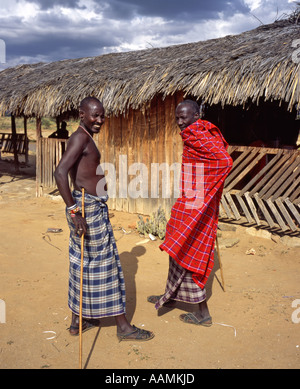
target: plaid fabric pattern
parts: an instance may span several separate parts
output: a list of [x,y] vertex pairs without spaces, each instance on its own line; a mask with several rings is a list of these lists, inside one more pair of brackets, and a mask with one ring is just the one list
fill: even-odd
[[193,280],[191,272],[178,265],[175,260],[171,257],[169,257],[169,271],[166,286],[165,293],[155,305],[155,308],[158,309],[166,302],[169,300],[174,300],[183,302],[188,303],[196,304],[206,300],[206,292],[205,288],[201,289]]
[[[123,274],[111,224],[108,217],[107,196],[103,197],[96,197],[85,193],[85,217],[87,222],[88,228],[87,232],[84,237],[83,286],[83,292],[82,315],[86,318],[98,318],[119,315],[125,313],[125,286]],[[68,212],[66,212],[68,222],[70,230],[69,249],[69,281],[68,304],[72,312],[79,315],[81,251],[81,239],[74,230],[74,225]],[[81,208],[82,193],[79,191],[73,191],[73,197],[77,204]]]
[[[181,266],[193,272],[193,281],[203,289],[213,266],[214,248],[218,222],[219,206],[225,180],[232,166],[232,159],[226,150],[228,146],[219,129],[209,122],[199,119],[180,133],[184,143],[182,161],[181,188],[181,194],[172,208],[170,219],[167,224],[165,240],[159,249],[166,251]],[[190,166],[189,170],[185,166]],[[194,194],[193,198],[190,193]]]

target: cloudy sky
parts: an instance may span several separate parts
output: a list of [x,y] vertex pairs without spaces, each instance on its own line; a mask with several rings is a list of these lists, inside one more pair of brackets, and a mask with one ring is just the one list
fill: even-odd
[[75,58],[95,56],[107,53],[160,47],[221,37],[230,34],[237,34],[257,27],[262,24],[268,24],[289,14],[295,10],[296,2],[292,0],[211,0],[205,1],[197,0],[47,0],[0,0],[0,70],[13,66],[26,63],[47,62]]

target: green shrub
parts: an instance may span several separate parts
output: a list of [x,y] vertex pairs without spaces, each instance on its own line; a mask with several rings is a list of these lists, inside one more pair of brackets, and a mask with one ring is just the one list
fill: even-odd
[[150,217],[150,219],[146,218],[146,223],[141,215],[138,216],[140,221],[137,221],[137,229],[140,234],[146,235],[151,234],[159,237],[159,239],[163,240],[165,236],[167,222],[164,210],[163,210],[160,206],[157,211],[153,213]]

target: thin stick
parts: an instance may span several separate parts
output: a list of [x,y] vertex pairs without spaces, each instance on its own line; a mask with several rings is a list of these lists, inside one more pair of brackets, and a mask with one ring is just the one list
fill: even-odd
[[[83,270],[84,250],[84,234],[82,234],[81,239],[81,261],[80,282],[80,297],[79,318],[79,368],[82,369],[82,305],[83,285]],[[82,217],[84,217],[84,188],[82,188]]]
[[223,272],[223,268],[220,255],[218,240],[217,236],[216,238],[216,245],[218,257],[220,269],[222,284],[222,286],[225,293],[225,285]]

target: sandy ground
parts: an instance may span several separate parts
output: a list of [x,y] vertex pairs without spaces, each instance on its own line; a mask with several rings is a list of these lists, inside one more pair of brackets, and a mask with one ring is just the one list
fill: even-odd
[[[104,319],[101,326],[83,334],[83,366],[87,369],[242,369],[298,369],[300,364],[300,312],[296,311],[295,300],[300,299],[300,262],[299,249],[284,245],[278,240],[260,238],[249,235],[244,227],[238,225],[235,231],[222,231],[219,238],[225,283],[225,293],[222,288],[218,259],[208,284],[208,303],[214,324],[209,328],[185,324],[179,320],[179,315],[192,308],[180,304],[172,309],[163,308],[157,312],[152,304],[146,302],[147,295],[161,294],[164,290],[168,267],[168,256],[159,250],[160,240],[141,243],[145,238],[129,227],[136,223],[138,216],[111,210],[111,219],[125,276],[127,295],[127,313],[132,324],[155,331],[155,338],[148,342],[118,342],[114,320]],[[5,303],[5,322],[0,323],[0,368],[5,369],[79,369],[79,338],[69,336],[70,312],[67,305],[68,271],[68,227],[65,219],[63,202],[49,197],[35,198],[34,166],[21,169],[22,175],[13,174],[12,163],[0,162],[1,249],[0,256],[0,297]],[[238,239],[238,243],[225,249],[222,244],[227,239]],[[47,228],[61,228],[61,233],[49,233]],[[246,255],[248,249],[255,249],[255,255]]]

